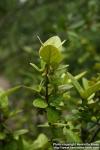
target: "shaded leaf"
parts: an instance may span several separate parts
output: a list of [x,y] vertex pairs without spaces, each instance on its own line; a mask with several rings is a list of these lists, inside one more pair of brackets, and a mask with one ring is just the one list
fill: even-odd
[[59,111],[52,107],[48,107],[50,108],[47,108],[47,114],[48,122],[51,123],[55,123],[60,119],[60,115]]

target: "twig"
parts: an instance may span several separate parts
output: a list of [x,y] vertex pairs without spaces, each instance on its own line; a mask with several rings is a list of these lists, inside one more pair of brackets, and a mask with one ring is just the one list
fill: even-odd
[[46,89],[45,97],[47,104],[49,99],[48,90],[48,85],[49,81],[48,76],[48,66],[46,66],[46,74],[45,78],[46,76],[46,81],[45,85]]

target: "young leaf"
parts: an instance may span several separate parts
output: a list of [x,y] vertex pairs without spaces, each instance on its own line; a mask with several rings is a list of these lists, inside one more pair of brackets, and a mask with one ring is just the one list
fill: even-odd
[[48,139],[46,135],[41,133],[36,140],[35,140],[31,146],[31,150],[37,150],[40,149],[38,150],[42,149],[41,150],[46,148],[46,146],[48,143]]
[[85,89],[84,96],[86,98],[90,97],[94,92],[95,94],[95,92],[100,90],[100,81],[97,82],[97,83],[90,87],[86,90]]
[[39,52],[40,56],[43,60],[45,62],[48,64],[52,64],[55,63],[53,64],[58,63],[62,60],[62,56],[58,48],[57,48],[52,45],[48,45],[44,46],[42,49],[41,48]]
[[0,90],[0,108],[4,108],[3,109],[8,107],[8,97],[6,95],[2,95],[4,94],[4,91],[2,90]]
[[63,85],[58,86],[58,89],[61,90],[65,90],[68,91],[69,90],[74,86],[70,84],[65,84]]
[[88,80],[85,78],[82,79],[84,89],[87,89],[89,87]]
[[[77,80],[78,80],[84,76],[87,72],[85,72],[87,71],[83,72],[73,77]],[[71,80],[71,79],[69,79],[68,81],[70,84]]]
[[33,102],[34,107],[42,108],[46,108],[48,106],[46,102],[44,100],[40,99],[35,99]]
[[41,69],[36,66],[35,64],[31,63],[30,64],[31,66],[38,71],[41,72]]
[[2,92],[2,96],[9,96],[10,95],[22,87],[23,86],[18,85],[20,86],[17,86],[13,88],[9,89],[6,91]]
[[14,138],[17,139],[18,139],[19,136],[24,134],[28,132],[28,130],[26,129],[20,129],[22,130],[15,131],[13,134]]
[[71,79],[72,83],[77,90],[79,94],[83,97],[83,94],[84,90],[83,89],[77,80],[69,73],[67,73],[69,78]]
[[[60,41],[62,40],[57,36],[52,36],[54,37],[49,38],[47,41],[42,44],[42,46],[52,45],[53,46],[57,48],[61,48],[60,49],[62,48],[62,44],[64,44]],[[42,49],[44,47],[39,48]]]
[[78,80],[84,76],[87,72],[85,71],[75,76],[75,79]]

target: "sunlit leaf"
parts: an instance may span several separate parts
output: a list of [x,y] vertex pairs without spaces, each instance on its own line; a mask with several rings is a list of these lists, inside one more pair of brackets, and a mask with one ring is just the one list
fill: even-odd
[[61,85],[57,88],[60,90],[66,90],[66,91],[71,89],[73,86],[70,84],[63,84],[65,85]]
[[[54,36],[50,38],[45,42],[44,41],[43,46],[51,45],[57,48],[61,48],[60,49],[62,48],[62,44],[61,40],[58,36]],[[39,48],[42,49],[44,47]]]
[[69,73],[67,73],[69,78],[71,79],[72,83],[77,90],[79,94],[83,97],[83,94],[84,90],[83,89],[77,80]]
[[13,133],[14,138],[17,139],[19,136],[24,134],[28,132],[28,130],[26,129],[20,129],[22,130],[18,130]]
[[48,105],[44,100],[40,99],[35,99],[33,102],[34,107],[42,108],[46,108]]
[[20,89],[22,86],[19,85],[19,86],[14,87],[3,92],[2,91],[2,96],[6,95],[7,96],[11,95],[12,94],[16,91]]
[[45,150],[47,143],[48,145],[48,139],[46,135],[41,133],[38,137],[33,143],[31,146],[31,150],[36,150],[41,149],[42,150],[44,148]]
[[68,130],[65,126],[63,130],[65,137],[66,135],[67,142],[79,142],[80,144],[81,140],[78,134],[69,129]]
[[48,64],[52,64],[55,63],[53,64],[58,63],[62,60],[62,56],[58,48],[57,48],[52,45],[47,45],[45,46],[41,49],[40,49],[39,53],[41,58]]
[[0,90],[0,108],[4,108],[3,109],[8,107],[8,97],[3,93],[6,93],[2,90]]
[[85,78],[82,79],[84,89],[87,89],[89,87],[88,80]]
[[36,64],[31,63],[29,64],[36,70],[40,72],[42,70],[35,65]]
[[84,97],[88,98],[90,96],[94,93],[100,90],[100,81],[97,82],[97,83],[90,87],[86,90],[85,89],[84,96]]

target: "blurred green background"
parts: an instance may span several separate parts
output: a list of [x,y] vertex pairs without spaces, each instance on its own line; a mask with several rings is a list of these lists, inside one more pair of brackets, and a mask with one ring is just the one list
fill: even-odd
[[[22,85],[33,86],[39,83],[40,77],[33,69],[29,64],[30,62],[34,62],[35,64],[39,64],[38,49],[39,51],[40,44],[37,38],[37,34],[41,38],[43,42],[52,36],[57,35],[63,40],[68,40],[64,45],[63,54],[64,52],[64,64],[70,64],[69,71],[75,75],[83,71],[87,71],[87,77],[90,78],[94,75],[95,76],[100,70],[100,8],[100,0],[0,0],[0,87],[5,88],[11,87],[20,84]],[[23,113],[16,118],[16,127],[19,128],[22,126],[29,128],[30,132],[30,136],[35,138],[42,129],[36,128],[36,124],[44,122],[44,118],[34,109],[33,110],[32,102],[34,98],[34,94],[28,90],[22,89],[12,96],[10,103],[15,107],[23,109]]]

